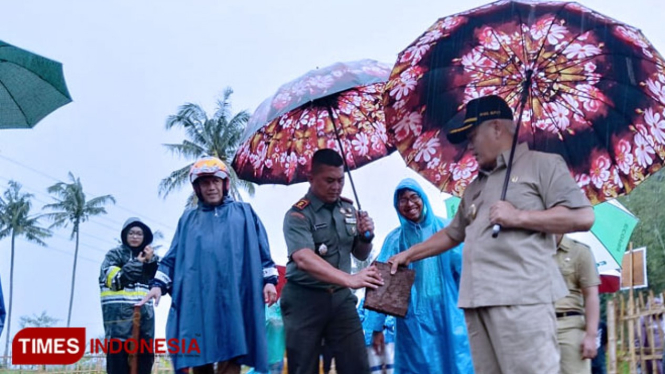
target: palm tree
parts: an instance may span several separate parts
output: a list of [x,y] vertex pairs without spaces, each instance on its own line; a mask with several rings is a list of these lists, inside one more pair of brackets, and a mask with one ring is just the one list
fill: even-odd
[[20,317],[19,323],[21,328],[32,327],[51,327],[61,320],[51,316],[44,310],[40,315],[34,314],[30,316],[25,315]]
[[9,296],[7,320],[6,326],[5,367],[8,363],[9,341],[11,336],[10,331],[11,317],[13,300],[13,282],[15,250],[15,241],[16,237],[22,236],[29,241],[45,247],[44,239],[51,236],[51,231],[38,225],[39,216],[31,216],[30,212],[32,205],[31,200],[34,195],[27,193],[21,193],[21,185],[14,181],[9,181],[9,187],[0,198],[0,239],[9,236],[11,237],[10,274],[9,287]]
[[71,289],[67,321],[67,327],[71,326],[70,325],[74,294],[78,251],[79,251],[79,244],[80,224],[86,221],[92,216],[108,213],[104,207],[108,203],[115,203],[115,199],[110,195],[98,196],[86,202],[86,196],[79,178],[75,178],[73,174],[69,172],[70,183],[59,182],[49,187],[48,192],[54,196],[55,203],[45,205],[43,209],[50,209],[55,211],[44,215],[53,221],[51,228],[56,228],[67,227],[71,222],[72,226],[71,239],[75,238],[75,251],[72,274]]
[[[179,144],[164,144],[171,152],[181,157],[192,160],[192,163],[174,171],[159,183],[159,194],[164,197],[181,187],[188,182],[188,174],[194,161],[204,156],[214,156],[225,162],[229,168],[230,172],[231,186],[230,193],[235,199],[240,200],[239,188],[246,190],[252,197],[255,190],[254,185],[250,182],[239,179],[230,164],[240,143],[242,134],[249,118],[249,113],[245,110],[233,115],[231,111],[230,96],[234,91],[228,86],[223,92],[223,98],[217,102],[217,108],[211,119],[199,105],[188,103],[180,107],[177,114],[169,116],[166,122],[166,130],[179,126],[185,130],[186,138]],[[194,201],[191,196],[188,202]]]

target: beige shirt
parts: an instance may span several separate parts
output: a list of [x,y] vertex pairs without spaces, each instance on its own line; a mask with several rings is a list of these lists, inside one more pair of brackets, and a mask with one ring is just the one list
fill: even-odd
[[589,247],[583,244],[564,236],[557,250],[555,257],[557,264],[569,291],[567,296],[557,301],[555,305],[556,312],[573,311],[584,313],[584,301],[582,289],[600,285],[600,278],[596,266],[594,257]]
[[[451,238],[464,243],[463,262],[459,300],[459,308],[473,308],[487,306],[551,303],[566,295],[566,288],[554,259],[556,247],[554,235],[522,229],[503,229],[497,239],[491,237],[493,225],[489,221],[490,207],[500,199],[510,151],[508,150],[497,157],[497,166],[492,172],[482,172],[466,189],[457,213],[447,230]],[[589,201],[575,182],[560,155],[530,151],[526,144],[518,144],[516,151],[506,200],[521,210],[545,210],[558,206],[572,208],[591,207]]]

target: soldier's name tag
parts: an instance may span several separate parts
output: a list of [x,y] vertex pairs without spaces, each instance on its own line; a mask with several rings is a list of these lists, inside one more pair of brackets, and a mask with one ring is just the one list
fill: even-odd
[[320,224],[315,224],[314,227],[315,230],[318,230],[326,228],[328,226],[327,223],[318,223]]

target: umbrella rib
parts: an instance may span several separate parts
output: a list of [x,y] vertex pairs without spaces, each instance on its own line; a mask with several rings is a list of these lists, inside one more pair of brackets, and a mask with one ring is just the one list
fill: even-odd
[[581,64],[594,59],[601,56],[623,57],[630,58],[634,58],[642,62],[652,63],[657,66],[662,66],[659,61],[655,61],[647,58],[633,56],[623,53],[601,53],[596,55],[586,57],[582,59],[573,61],[569,60],[565,62],[549,65],[558,69],[558,73],[562,75],[566,73],[561,73],[561,69],[562,70]]
[[[509,49],[504,48],[507,47],[502,43],[500,38],[497,35],[494,29],[492,27],[492,34],[499,43],[499,44],[504,52],[505,53],[510,56],[510,53],[514,54],[511,56],[517,56],[512,49],[508,48]],[[515,60],[511,58],[512,59],[509,59],[510,63],[514,66],[516,70],[523,74],[526,73],[513,61]]]
[[[599,24],[594,27],[585,31],[583,34],[578,34],[571,38],[564,41],[567,43],[567,44],[554,53],[554,54],[547,59],[543,59],[543,63],[551,61],[555,61],[558,57],[562,55],[565,50],[574,42],[578,41],[578,40],[582,35],[587,34],[599,28],[609,26],[606,24]],[[623,26],[623,24],[616,22],[608,24],[611,26]],[[543,67],[542,62],[538,67],[539,69]]]
[[[632,119],[626,116],[626,114],[621,111],[617,110],[614,106],[607,102],[599,98],[594,98],[594,97],[577,94],[576,96],[589,98],[595,100],[600,101],[613,111],[623,118],[628,123],[632,123]],[[640,133],[644,139],[648,142],[650,147],[655,150],[656,146],[653,141],[648,141],[651,139],[644,134]],[[600,144],[606,144],[606,140],[601,138],[599,132],[594,130],[593,132],[598,139]],[[571,87],[569,88],[579,92],[584,92],[575,88]],[[613,161],[615,161],[615,157],[611,155]],[[609,147],[605,147],[608,149],[609,151]]]
[[[565,3],[561,5],[561,6],[555,15],[553,19],[548,28],[548,30],[544,35],[542,39],[542,42],[534,60],[536,62],[540,59],[541,55],[545,48],[545,43],[547,40],[547,36],[550,32],[557,18],[560,17],[561,13],[565,8],[567,4]],[[539,64],[537,67],[539,70],[543,67]],[[534,69],[535,70],[536,66]]]
[[[543,109],[543,113],[548,117],[557,131],[557,135],[558,135],[562,138],[563,138],[563,134],[557,125],[556,126],[557,122],[554,117],[553,118],[549,112],[549,111],[544,110],[545,106],[543,101],[542,100],[541,101],[539,96],[531,96],[536,98],[536,99],[540,104]],[[532,128],[533,126],[533,117],[532,119]]]
[[519,26],[520,37],[522,41],[521,46],[522,44],[522,51],[524,59],[526,60],[528,56],[526,48],[526,41],[524,32],[522,27],[520,26],[524,23],[523,22],[520,11],[519,13],[517,11],[520,28]]
[[11,101],[16,104],[16,106],[19,110],[21,113],[23,118],[28,125],[30,122],[28,119],[26,114],[23,109],[15,99],[14,95],[12,93],[2,81],[0,81],[0,83],[7,93],[11,98]]
[[[7,60],[3,60],[2,63],[10,64],[16,66],[21,69],[32,74],[33,75],[38,78],[49,86],[51,87],[58,92],[71,101],[71,98],[68,91],[64,92],[60,91],[55,85],[47,80],[41,75],[31,70],[26,68],[26,67]],[[58,62],[48,59],[42,56],[38,56],[40,57],[54,63],[59,64]],[[66,86],[65,89],[66,91]]]
[[468,83],[470,84],[465,84],[448,88],[448,89],[440,91],[441,92],[447,92],[467,87],[486,88],[492,87],[496,88],[500,88],[504,87],[507,89],[513,90],[517,85],[518,84],[512,85],[491,84],[485,85],[479,85],[476,83]]
[[[469,68],[465,67],[465,68],[474,72],[479,72],[485,74],[483,75],[488,75],[492,77],[498,78],[502,78],[505,76],[494,73],[490,73],[490,72],[474,68]],[[494,62],[498,62],[488,57],[487,58]]]

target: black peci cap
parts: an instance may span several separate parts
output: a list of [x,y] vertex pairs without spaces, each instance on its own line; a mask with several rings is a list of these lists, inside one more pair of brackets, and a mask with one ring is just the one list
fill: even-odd
[[466,113],[462,126],[449,131],[447,135],[448,141],[453,144],[458,144],[466,140],[468,132],[486,120],[495,119],[513,119],[513,112],[503,98],[495,95],[490,95],[471,100],[466,105]]

